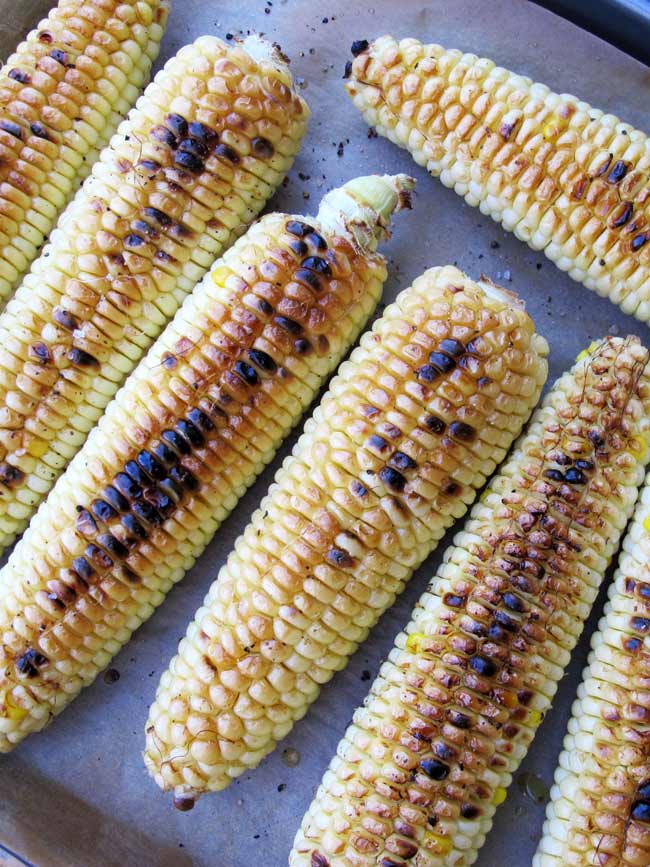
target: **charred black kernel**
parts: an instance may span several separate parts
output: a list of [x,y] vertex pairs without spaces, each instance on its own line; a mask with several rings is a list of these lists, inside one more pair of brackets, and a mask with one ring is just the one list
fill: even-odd
[[404,862],[396,860],[389,856],[384,855],[379,862],[379,867],[404,867]]
[[410,456],[400,451],[395,451],[390,459],[390,463],[398,470],[407,470],[417,468],[417,463]]
[[641,783],[637,791],[639,798],[645,800],[650,800],[650,780],[647,780]]
[[177,502],[183,497],[183,491],[180,485],[172,480],[171,478],[167,477],[159,482],[158,488],[171,497]]
[[168,227],[172,221],[170,217],[162,211],[153,207],[148,207],[144,209],[144,215],[154,220],[164,227]]
[[314,272],[306,268],[298,268],[294,276],[296,280],[299,280],[305,283],[316,292],[320,292],[322,288],[319,278]]
[[249,352],[249,357],[255,366],[264,371],[270,373],[275,373],[277,369],[277,365],[271,356],[267,353],[258,349],[251,349]]
[[178,114],[171,113],[166,116],[165,121],[166,126],[179,138],[186,136],[188,131],[188,124],[185,118]]
[[293,319],[282,316],[276,316],[275,322],[282,328],[292,334],[297,335],[302,334],[303,330],[301,325]]
[[64,66],[68,66],[69,59],[67,53],[60,49],[53,49],[49,54],[50,57],[60,64]]
[[147,531],[139,521],[135,517],[135,516],[129,513],[125,515],[120,519],[123,526],[132,537],[142,540],[147,538]]
[[379,477],[386,486],[391,489],[399,492],[403,491],[406,484],[406,478],[398,471],[390,467],[383,467],[379,472]]
[[69,331],[73,331],[77,329],[79,324],[75,316],[67,310],[60,307],[56,307],[53,312],[53,318],[60,326]]
[[451,725],[462,730],[466,730],[470,728],[472,720],[468,715],[459,711],[453,709],[449,709],[446,715]]
[[503,627],[496,623],[492,623],[489,627],[487,631],[487,637],[491,640],[495,642],[499,643],[503,642],[506,638],[506,632]]
[[311,853],[310,867],[330,867],[330,862],[325,856],[315,851]]
[[76,520],[76,528],[82,535],[86,536],[93,535],[97,530],[97,525],[89,511],[85,509],[81,509],[78,514]]
[[373,448],[381,452],[385,451],[388,447],[388,442],[382,437],[373,433],[368,439],[368,444]]
[[153,526],[159,526],[163,521],[163,516],[150,503],[143,501],[139,501],[132,506],[133,514],[138,518],[143,520]]
[[17,124],[11,121],[4,119],[0,119],[0,129],[6,132],[12,136],[18,139],[22,140],[22,128]]
[[379,413],[379,409],[377,407],[370,405],[365,405],[362,410],[365,417],[370,418],[374,417]]
[[328,246],[324,238],[317,232],[311,232],[307,237],[307,241],[315,247],[320,251],[326,251]]
[[249,385],[254,386],[259,383],[259,377],[256,371],[250,365],[240,359],[234,366],[235,372]]
[[354,494],[359,497],[365,497],[368,492],[366,487],[362,483],[357,480],[353,480],[351,483],[351,489]]
[[132,225],[135,230],[145,235],[150,238],[155,239],[159,238],[159,231],[153,226],[149,223],[143,220],[135,220]]
[[336,548],[332,548],[327,553],[326,558],[331,564],[341,568],[348,568],[353,565],[354,561],[351,555],[346,551]]
[[453,338],[446,338],[440,341],[439,348],[442,351],[454,357],[457,357],[461,355],[465,352],[465,347],[463,343]]
[[434,780],[440,781],[446,778],[449,774],[450,770],[448,766],[442,762],[432,758],[423,758],[420,763],[421,768],[427,776]]
[[469,658],[469,664],[472,669],[481,676],[490,677],[496,673],[496,666],[492,661],[481,656],[477,655]]
[[31,678],[38,676],[38,669],[47,663],[48,659],[37,650],[30,648],[23,653],[16,661],[16,667],[20,673]]
[[200,141],[209,147],[212,147],[218,140],[218,134],[216,131],[200,122],[194,121],[190,123],[188,128],[189,134],[192,138]]
[[195,174],[201,173],[204,169],[204,162],[198,157],[187,151],[180,151],[180,150],[175,153],[174,162],[177,167]]
[[460,809],[461,816],[466,819],[475,819],[481,814],[481,810],[477,807],[473,805],[468,803],[464,803]]
[[482,388],[486,387],[494,381],[490,377],[482,376],[477,380],[477,384],[478,388]]
[[266,316],[270,316],[273,312],[273,307],[269,302],[262,298],[260,298],[257,302],[258,307],[261,312]]
[[631,618],[631,627],[636,630],[642,632],[646,632],[650,631],[650,619],[637,616]]
[[118,473],[114,480],[114,485],[121,494],[130,500],[139,498],[142,493],[141,487],[137,484],[125,473]]
[[11,79],[19,81],[20,83],[27,84],[31,82],[31,76],[27,73],[17,68],[12,68],[8,73],[8,75]]
[[207,415],[207,414],[198,408],[194,408],[189,411],[187,416],[190,422],[205,431],[210,431],[214,429],[214,424]]
[[178,364],[178,360],[176,356],[172,353],[166,352],[162,358],[162,364],[166,369],[170,370],[174,370]]
[[607,178],[607,181],[614,184],[619,183],[625,176],[629,168],[628,164],[621,160],[617,160],[614,164]]
[[516,632],[519,626],[516,620],[502,610],[497,609],[494,613],[494,620],[502,627],[508,631],[512,632]]
[[459,484],[452,480],[448,480],[442,487],[442,492],[448,496],[452,496],[458,493],[460,489]]
[[128,510],[129,506],[129,502],[114,486],[110,485],[104,489],[104,496],[107,504],[100,500],[95,500],[92,506],[94,512],[95,510],[95,503],[102,504],[101,508],[108,504],[118,511],[122,512]]
[[567,483],[572,484],[583,485],[587,483],[587,478],[583,472],[576,467],[570,467],[565,473],[564,479]]
[[582,470],[592,470],[594,467],[594,463],[589,460],[580,459],[575,462],[576,467]]
[[162,164],[152,159],[142,159],[138,161],[137,166],[147,172],[155,173],[160,170]]
[[50,44],[53,42],[53,38],[52,34],[48,31],[43,30],[38,33],[38,40],[46,44]]
[[73,365],[81,367],[97,368],[100,366],[98,361],[94,356],[87,352],[74,346],[67,354],[67,358]]
[[632,806],[630,815],[633,820],[646,823],[650,823],[650,801],[646,800],[637,800]]
[[167,466],[170,466],[176,463],[178,459],[177,454],[163,442],[159,442],[153,449],[154,456]]
[[443,603],[449,607],[458,608],[464,607],[466,601],[466,597],[459,595],[451,593],[447,593],[443,598]]
[[294,347],[296,352],[300,355],[306,355],[310,353],[313,349],[311,342],[305,338],[300,338],[294,342]]
[[231,146],[221,143],[215,148],[214,153],[218,156],[224,157],[234,164],[240,163],[240,158],[238,154]]
[[631,637],[626,639],[623,643],[626,650],[630,652],[635,653],[639,650],[642,644],[641,639],[635,637]]
[[302,265],[306,268],[331,278],[332,274],[330,265],[322,257],[316,256],[310,256],[303,260]]
[[94,543],[91,543],[85,547],[84,555],[96,565],[103,569],[108,570],[114,565],[113,561],[109,555]]
[[178,144],[178,141],[176,137],[167,127],[161,126],[156,126],[151,129],[150,133],[151,137],[172,149],[176,148]]
[[190,442],[195,448],[198,448],[205,444],[205,439],[199,428],[190,421],[186,419],[181,419],[177,424],[177,431]]
[[597,430],[591,429],[587,434],[588,438],[596,448],[601,448],[605,443],[605,439],[601,433]]
[[472,426],[460,421],[455,421],[450,424],[449,431],[451,435],[460,440],[466,442],[471,442],[475,440],[477,433],[475,429]]
[[456,751],[451,747],[442,741],[438,741],[433,743],[431,748],[433,753],[440,759],[444,761],[452,761],[456,756]]
[[23,471],[5,461],[0,463],[0,483],[1,483],[8,487],[12,487],[21,483],[24,479],[25,475]]
[[181,466],[175,466],[170,472],[169,476],[171,480],[179,485],[181,489],[186,489],[192,491],[199,489],[199,481],[194,477],[190,471]]
[[160,462],[156,460],[150,452],[146,450],[141,450],[137,456],[137,461],[139,465],[147,474],[151,478],[155,480],[160,480],[166,476],[166,471],[164,467]]
[[189,153],[199,158],[204,159],[208,153],[208,148],[201,140],[192,138],[185,138],[179,144],[179,150],[183,152]]
[[444,374],[454,369],[456,365],[455,360],[444,352],[434,351],[429,354],[429,363],[440,369]]
[[619,228],[626,224],[630,219],[633,213],[633,207],[631,202],[625,202],[622,208],[616,217],[611,220],[610,225],[613,228]]
[[643,598],[646,599],[650,598],[650,586],[646,583],[640,583],[637,587],[638,594]]
[[352,69],[352,61],[347,60],[345,64],[344,70],[343,79],[348,79],[351,77]]
[[351,52],[355,57],[362,53],[368,49],[369,45],[368,41],[364,39],[353,41],[351,48]]
[[440,370],[433,366],[428,364],[419,368],[416,372],[417,377],[422,380],[426,382],[433,382],[440,374]]
[[114,556],[122,559],[128,556],[128,549],[124,544],[111,534],[107,533],[108,534],[101,534],[97,539],[98,544],[105,548],[108,552]]
[[271,158],[275,152],[273,145],[269,140],[263,137],[255,137],[252,141],[252,150],[255,155],[261,158]]
[[77,557],[72,562],[72,568],[86,584],[91,581],[93,576],[96,574],[94,569],[85,557]]
[[306,243],[302,240],[298,238],[294,238],[289,242],[289,246],[295,254],[301,258],[305,256],[308,252],[308,247]]
[[446,425],[444,421],[436,416],[431,415],[427,417],[425,422],[428,429],[435,433],[440,434],[446,429]]
[[302,238],[314,231],[313,227],[303,222],[294,220],[289,220],[286,225],[286,229],[289,233]]
[[125,246],[131,248],[138,248],[146,243],[144,238],[136,233],[130,233],[125,236],[124,242]]
[[505,592],[502,596],[503,601],[505,606],[509,609],[516,612],[521,613],[524,611],[524,606],[521,600],[513,593],[509,592]]
[[631,247],[634,252],[642,248],[646,243],[650,237],[650,234],[645,233],[641,233],[634,237],[631,243]]
[[50,140],[50,133],[42,123],[38,122],[33,122],[30,127],[31,132],[36,136],[45,140]]
[[564,474],[559,470],[552,468],[548,469],[544,472],[544,476],[548,479],[552,481],[559,482],[563,482],[565,478]]
[[125,466],[125,470],[129,477],[138,485],[143,486],[148,484],[148,478],[136,461],[130,459]]
[[186,455],[190,453],[191,450],[189,445],[175,430],[167,429],[161,435],[161,439],[168,443],[174,450],[182,455]]
[[175,502],[168,493],[159,487],[151,487],[144,490],[144,501],[155,508],[164,518],[175,508]]

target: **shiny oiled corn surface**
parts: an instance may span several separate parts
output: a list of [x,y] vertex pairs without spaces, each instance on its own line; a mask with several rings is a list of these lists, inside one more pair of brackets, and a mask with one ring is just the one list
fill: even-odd
[[79,194],[66,210],[49,242],[0,318],[0,550],[14,540],[79,447],[117,389],[215,258],[245,230],[281,181],[300,145],[309,110],[293,88],[287,66],[271,45],[251,36],[241,45],[229,46],[214,37],[203,37],[180,51],[157,75],[100,158]]
[[296,446],[217,577],[159,685],[146,730],[145,764],[161,788],[174,791],[176,806],[187,810],[201,792],[223,789],[233,779],[258,763],[306,712],[323,685],[341,668],[456,517],[461,516],[527,419],[545,381],[547,346],[514,295],[489,284],[478,285],[454,267],[429,269],[388,308],[336,376]]
[[[384,259],[374,251],[392,213],[411,184],[410,178],[359,178],[325,197],[317,219],[273,214],[264,217],[215,264],[126,383],[33,520],[0,575],[0,752],[7,751],[30,732],[40,729],[98,674],[192,564],[244,491],[269,460],[316,393],[323,380],[351,345],[377,302],[386,274]],[[345,228],[349,217],[357,236]]]
[[106,145],[148,79],[152,63],[157,56],[170,5],[169,0],[61,0],[7,59],[0,74],[0,300],[5,300],[23,276],[55,224],[58,215],[91,168],[101,148]]
[[643,321],[650,321],[650,190],[647,179],[650,168],[650,140],[646,134],[568,94],[556,94],[546,86],[495,65],[491,60],[411,39],[397,40],[385,35],[368,45],[365,40],[354,43],[348,90],[355,105],[378,132],[410,151],[416,161],[472,204],[547,256],[569,275]]
[[298,833],[290,860],[291,867],[464,867],[473,863],[492,823],[492,817],[551,702],[637,496],[649,452],[645,441],[650,424],[650,371],[647,352],[635,338],[608,338],[583,354],[574,369],[558,380],[505,464],[491,482],[449,550],[435,579],[421,598],[341,743]]
[[648,477],[632,522],[624,540],[622,553],[599,629],[592,638],[592,650],[576,700],[555,777],[543,837],[534,860],[534,867],[644,867],[650,864],[650,653],[650,478]]

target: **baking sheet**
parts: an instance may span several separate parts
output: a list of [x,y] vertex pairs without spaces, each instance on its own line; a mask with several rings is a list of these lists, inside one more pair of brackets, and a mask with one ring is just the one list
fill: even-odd
[[[343,93],[341,75],[351,41],[390,32],[418,37],[493,57],[501,64],[526,73],[560,91],[572,92],[642,128],[647,115],[650,70],[612,47],[525,0],[432,0],[426,3],[409,0],[329,0],[321,5],[303,0],[176,0],[160,58],[164,59],[201,33],[236,34],[255,29],[265,32],[288,53],[313,112],[309,132],[288,183],[271,203],[278,210],[313,213],[323,192],[359,173],[406,171],[419,179],[414,211],[399,216],[393,238],[385,249],[391,263],[384,298],[387,302],[428,266],[454,262],[474,276],[484,274],[522,292],[539,328],[551,344],[551,380],[572,363],[579,350],[604,333],[638,333],[648,342],[648,329],[577,284],[418,168],[406,153],[382,139],[368,139],[366,127]],[[191,813],[180,814],[147,776],[142,765],[143,728],[157,682],[197,606],[292,444],[293,436],[269,469],[243,499],[198,564],[112,664],[121,677],[112,684],[99,677],[46,732],[27,740],[12,755],[0,757],[0,842],[17,858],[40,867],[241,867],[284,865],[295,831],[347,723],[437,565],[450,535],[417,573],[399,602],[386,614],[344,672],[336,676],[303,721],[257,771],[236,781],[227,792],[201,799]],[[514,783],[479,860],[480,865],[528,866],[542,826],[544,809]],[[584,639],[521,772],[536,774],[549,785],[587,648]],[[17,40],[51,4],[45,0],[0,0],[0,55],[5,57]],[[285,749],[297,749],[301,759],[295,768],[286,764]]]

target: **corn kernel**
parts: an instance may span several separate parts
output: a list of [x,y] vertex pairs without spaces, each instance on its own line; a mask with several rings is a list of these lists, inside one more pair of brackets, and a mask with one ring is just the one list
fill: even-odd
[[419,653],[421,649],[421,642],[425,640],[426,636],[422,633],[413,633],[408,636],[406,643],[406,649],[413,653]]
[[599,343],[598,341],[592,341],[588,347],[580,352],[576,358],[577,363],[592,354],[597,347],[598,347]]
[[528,722],[533,728],[537,728],[541,724],[543,717],[542,712],[537,710],[531,710],[528,715]]
[[648,532],[650,532],[650,515],[643,520],[643,528]]
[[497,787],[494,792],[492,800],[492,805],[498,806],[502,804],[506,800],[507,794],[507,790],[503,787]]
[[212,280],[215,285],[219,286],[223,286],[226,280],[231,272],[229,268],[224,266],[218,266],[212,270],[211,275]]
[[19,721],[23,719],[27,716],[28,711],[20,706],[16,705],[10,694],[7,694],[5,699],[6,709],[7,707],[6,716],[7,718],[14,721]]
[[450,853],[453,847],[453,841],[448,837],[441,837],[443,836],[433,834],[427,838],[426,848],[438,855],[445,855]]

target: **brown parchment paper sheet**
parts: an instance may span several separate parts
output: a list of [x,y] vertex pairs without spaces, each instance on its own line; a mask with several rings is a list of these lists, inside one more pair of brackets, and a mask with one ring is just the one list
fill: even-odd
[[[389,301],[427,266],[454,262],[474,276],[482,273],[521,292],[551,348],[551,380],[564,370],[591,340],[607,332],[639,334],[648,342],[648,329],[577,284],[418,168],[407,154],[382,139],[368,139],[365,125],[344,94],[341,77],[351,41],[391,32],[398,36],[413,36],[481,54],[565,92],[572,92],[644,129],[650,89],[650,70],[617,50],[525,0],[324,0],[320,3],[297,0],[176,0],[162,48],[161,61],[204,32],[222,36],[260,29],[283,46],[313,112],[309,131],[288,183],[274,198],[271,208],[313,214],[323,193],[356,174],[405,171],[419,179],[414,211],[399,216],[393,238],[385,248],[391,267],[383,301]],[[197,606],[292,444],[293,437],[216,536],[203,558],[113,663],[121,678],[111,685],[100,678],[44,733],[27,740],[12,755],[0,757],[0,843],[26,862],[44,867],[262,867],[284,866],[295,831],[355,707],[362,701],[380,664],[441,557],[449,537],[417,573],[399,602],[387,613],[344,671],[325,687],[320,698],[283,744],[255,773],[244,776],[224,793],[203,798],[191,813],[179,814],[148,778],[142,765],[143,728],[157,682]],[[545,812],[514,782],[478,863],[482,867],[525,867],[530,864]],[[537,774],[550,785],[571,704],[587,652],[585,636],[521,772]],[[0,56],[6,57],[17,40],[50,6],[49,0],[0,0]],[[286,747],[300,752],[300,764],[290,768],[282,759]],[[586,634],[595,626],[599,604]]]

